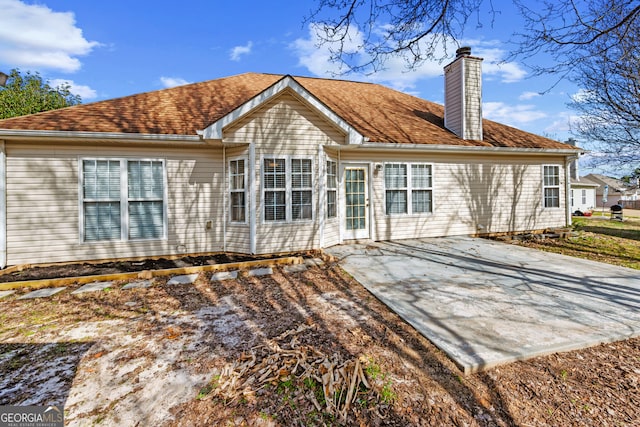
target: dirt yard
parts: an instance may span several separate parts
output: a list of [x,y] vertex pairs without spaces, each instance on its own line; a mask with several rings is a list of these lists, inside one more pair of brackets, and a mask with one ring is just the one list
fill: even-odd
[[[17,300],[15,294],[0,300],[0,405],[33,405],[64,404],[67,425],[74,426],[320,425],[587,426],[640,426],[640,338],[510,364],[466,377],[439,351],[333,264],[327,264],[297,273],[285,273],[279,267],[273,275],[210,283],[210,273],[202,273],[195,285],[166,285],[166,279],[157,279],[153,288],[121,290],[119,284],[100,292],[72,295],[69,289],[48,299]],[[347,387],[324,390],[327,377],[338,378],[353,370],[364,377],[348,376]]]

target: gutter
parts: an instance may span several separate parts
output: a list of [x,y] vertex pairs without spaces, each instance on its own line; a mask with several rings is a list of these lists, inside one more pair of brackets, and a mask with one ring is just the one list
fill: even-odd
[[59,140],[80,139],[103,140],[107,141],[128,142],[132,143],[141,142],[169,143],[174,142],[182,142],[195,143],[199,145],[210,145],[210,143],[203,139],[198,135],[181,135],[159,134],[118,133],[110,132],[69,131],[33,130],[24,130],[0,129],[0,137],[7,139],[27,140],[42,139],[42,138]]
[[[537,148],[500,147],[476,146],[462,146],[438,144],[387,143],[377,142],[375,143],[365,142],[357,145],[349,145],[338,147],[343,151],[355,150],[388,151],[392,150],[399,151],[433,153],[479,153],[502,154],[506,155],[513,154],[519,154],[555,156],[576,156],[586,151],[575,149],[559,149]],[[336,148],[336,145],[326,145],[327,148]]]

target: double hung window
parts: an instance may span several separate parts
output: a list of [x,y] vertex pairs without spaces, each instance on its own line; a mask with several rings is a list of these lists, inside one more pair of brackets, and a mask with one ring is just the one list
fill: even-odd
[[559,166],[553,165],[543,165],[543,185],[544,207],[547,208],[558,208],[560,205],[560,183]]
[[166,232],[165,163],[161,160],[97,159],[83,159],[81,163],[82,223],[82,235],[84,241],[159,239],[164,237]]
[[313,167],[311,159],[286,158],[269,157],[263,159],[262,170],[263,204],[264,208],[263,217],[265,222],[309,220],[313,218]]
[[390,163],[385,165],[384,172],[386,211],[386,215],[405,214],[419,214],[432,212],[432,198],[433,194],[432,181],[432,167],[430,164],[412,163]]

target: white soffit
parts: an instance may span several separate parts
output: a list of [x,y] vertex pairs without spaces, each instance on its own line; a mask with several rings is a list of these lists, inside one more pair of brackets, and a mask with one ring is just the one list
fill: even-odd
[[202,137],[206,140],[219,140],[223,138],[223,129],[251,112],[287,89],[292,90],[308,104],[328,119],[332,123],[345,132],[348,144],[362,144],[365,140],[364,136],[357,131],[343,119],[321,102],[301,85],[291,76],[287,75],[267,89],[210,125],[202,131]]

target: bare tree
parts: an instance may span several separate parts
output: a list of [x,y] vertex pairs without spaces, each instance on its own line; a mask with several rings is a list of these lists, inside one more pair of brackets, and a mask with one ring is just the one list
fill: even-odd
[[[499,12],[494,6],[492,0],[317,0],[317,6],[306,19],[315,29],[320,45],[328,46],[333,61],[343,64],[345,72],[374,72],[383,68],[390,57],[401,56],[406,60],[408,70],[417,67],[427,60],[443,60],[448,56],[447,45],[460,41],[466,27],[473,22],[477,26],[492,25]],[[513,0],[523,18],[523,31],[514,35],[512,57],[521,60],[531,67],[534,73],[563,73],[568,76],[576,63],[581,61],[585,53],[583,48],[603,39],[613,31],[623,34],[640,24],[640,2],[636,0],[553,0],[545,1]],[[533,56],[540,53],[548,55],[555,60],[552,66],[546,67],[538,65],[537,61],[527,61]],[[486,15],[480,14],[481,6],[485,7]],[[611,45],[601,45],[606,50]]]
[[[598,38],[584,48],[584,58],[573,71],[572,79],[583,90],[570,106],[578,112],[581,117],[576,126],[576,134],[586,143],[587,147],[604,154],[600,159],[607,162],[636,167],[640,161],[640,50],[640,27],[635,26],[629,28],[619,27]],[[604,19],[612,22],[617,22],[620,18],[612,15]]]
[[320,44],[328,47],[331,54],[331,60],[344,66],[344,72],[375,72],[384,68],[386,62],[390,57],[401,56],[406,60],[408,70],[417,67],[426,60],[443,60],[447,55],[447,45],[458,40],[474,11],[478,10],[484,0],[318,0],[318,6],[305,20],[314,27]]

